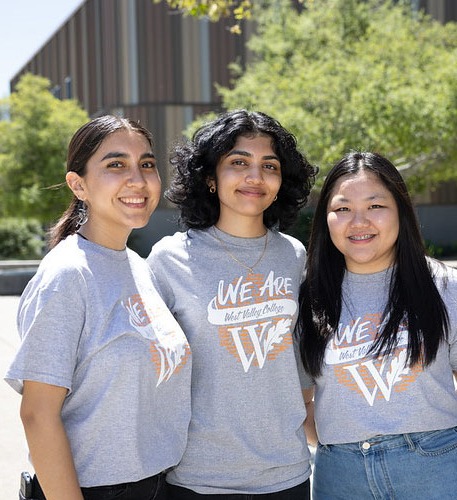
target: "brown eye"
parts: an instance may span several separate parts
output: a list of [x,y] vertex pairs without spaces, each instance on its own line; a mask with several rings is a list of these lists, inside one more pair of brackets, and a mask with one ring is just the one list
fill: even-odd
[[152,169],[156,168],[156,164],[155,163],[151,161],[148,161],[141,164],[142,168],[148,169]]
[[112,161],[107,165],[109,169],[110,168],[119,168],[123,167],[123,163],[119,161]]

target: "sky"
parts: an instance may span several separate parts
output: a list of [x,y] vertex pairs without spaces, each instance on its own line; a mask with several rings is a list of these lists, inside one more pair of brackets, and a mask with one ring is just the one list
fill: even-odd
[[1,35],[0,46],[0,98],[10,96],[9,82],[20,69],[32,58],[79,6],[83,4],[85,0],[0,0],[0,31]]

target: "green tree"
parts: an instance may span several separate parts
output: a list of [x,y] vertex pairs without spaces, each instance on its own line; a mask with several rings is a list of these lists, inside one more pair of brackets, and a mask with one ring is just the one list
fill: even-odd
[[[240,28],[238,22],[243,19],[250,19],[254,2],[250,0],[165,0],[170,7],[181,11],[186,15],[190,15],[196,17],[206,17],[215,22],[226,17],[232,17],[237,21],[230,31],[236,34],[240,32]],[[163,0],[152,0],[156,3],[159,3]]]
[[[197,17],[207,16],[211,21],[217,21],[223,17],[228,17],[233,15],[236,20],[250,18],[253,4],[252,0],[165,0],[171,8],[182,10],[181,11],[185,14]],[[156,3],[159,3],[163,0],[152,0]]]
[[10,120],[0,121],[0,216],[33,217],[45,224],[55,219],[66,207],[70,194],[67,188],[56,188],[64,182],[66,149],[70,138],[75,131],[90,118],[75,100],[58,100],[49,91],[50,81],[42,77],[27,74],[23,76],[17,86],[17,90],[8,99]]
[[286,0],[262,1],[262,7],[254,12],[258,25],[257,31],[248,44],[255,57],[244,71],[235,64],[233,88],[219,88],[225,109],[244,107],[264,111],[274,116],[294,132],[300,145],[310,159],[321,166],[320,179],[331,164],[350,149],[368,149],[380,152],[396,163],[406,176],[410,186],[414,191],[457,176],[457,65],[457,26],[454,22],[443,25],[422,14],[412,11],[410,3],[375,0],[309,0],[304,2],[304,8],[299,12]]

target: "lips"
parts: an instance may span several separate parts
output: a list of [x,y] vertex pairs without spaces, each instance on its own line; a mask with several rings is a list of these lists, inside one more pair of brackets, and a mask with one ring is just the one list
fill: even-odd
[[264,195],[264,192],[259,190],[245,189],[239,189],[238,191],[242,194],[248,196],[252,196],[259,197]]

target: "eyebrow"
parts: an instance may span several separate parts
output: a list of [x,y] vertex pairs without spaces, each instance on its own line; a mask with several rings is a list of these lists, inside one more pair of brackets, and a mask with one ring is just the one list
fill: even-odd
[[[127,158],[130,156],[127,154],[122,152],[118,152],[114,151],[106,154],[102,159],[102,161],[107,160],[105,159],[120,158]],[[141,155],[140,159],[150,158],[155,159],[155,155],[152,152],[148,152]]]
[[[254,156],[252,154],[246,151],[242,150],[232,150],[225,156],[228,157],[235,155],[238,155],[243,156],[250,157]],[[279,161],[279,158],[275,155],[267,155],[262,157],[263,160],[275,160]]]
[[[388,195],[382,194],[374,194],[362,199],[365,201],[370,201],[378,199],[383,199],[388,198]],[[339,195],[335,195],[333,198],[340,202],[349,202],[352,200],[345,197],[340,197]]]

